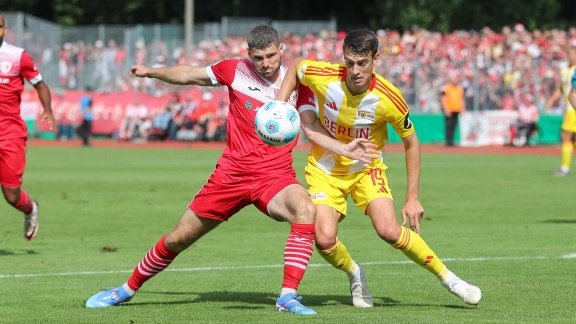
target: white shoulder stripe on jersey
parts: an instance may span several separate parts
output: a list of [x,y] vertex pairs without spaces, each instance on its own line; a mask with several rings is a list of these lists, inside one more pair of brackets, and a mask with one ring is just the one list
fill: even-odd
[[206,72],[209,77],[210,78],[213,85],[221,85],[216,78],[216,77],[212,70],[212,66],[207,66],[206,68]]

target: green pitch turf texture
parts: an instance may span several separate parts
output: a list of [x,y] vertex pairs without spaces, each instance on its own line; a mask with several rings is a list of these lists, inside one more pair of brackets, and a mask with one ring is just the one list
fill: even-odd
[[[425,210],[421,235],[451,270],[482,288],[483,298],[479,306],[468,306],[446,291],[435,277],[377,238],[369,220],[350,203],[348,217],[341,225],[339,235],[355,259],[363,264],[375,304],[370,310],[351,307],[346,274],[329,267],[315,252],[299,290],[303,303],[317,311],[318,315],[306,317],[274,312],[274,303],[282,281],[283,248],[290,226],[269,219],[250,206],[209,234],[179,256],[167,270],[148,281],[132,301],[120,307],[86,310],[83,303],[95,292],[124,283],[136,265],[150,248],[176,225],[189,202],[213,170],[220,150],[54,147],[29,147],[24,187],[41,205],[40,230],[34,242],[25,242],[22,236],[22,215],[3,202],[0,206],[0,323],[292,323],[297,322],[326,323],[576,323],[576,175],[560,178],[550,176],[560,161],[558,156],[423,154],[420,198]],[[398,213],[405,196],[404,154],[390,152],[387,156],[388,174]],[[295,152],[295,166],[302,181],[305,152]]]

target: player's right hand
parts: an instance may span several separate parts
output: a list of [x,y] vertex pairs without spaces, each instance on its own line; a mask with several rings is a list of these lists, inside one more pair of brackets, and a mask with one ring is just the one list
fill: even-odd
[[380,151],[376,150],[377,145],[368,141],[368,139],[362,138],[357,138],[345,145],[345,147],[343,155],[349,158],[362,161],[362,162],[370,164],[374,160],[380,157]]
[[55,128],[56,124],[56,120],[51,111],[46,111],[46,110],[42,113],[40,121],[48,121],[50,126],[50,131],[53,131]]
[[130,68],[130,75],[133,76],[142,77],[146,77],[148,69],[148,68],[142,65],[135,65]]

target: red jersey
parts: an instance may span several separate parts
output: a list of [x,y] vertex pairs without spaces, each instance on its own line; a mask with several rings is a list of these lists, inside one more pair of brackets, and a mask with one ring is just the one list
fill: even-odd
[[24,78],[33,85],[41,81],[42,77],[35,65],[30,55],[22,48],[9,44],[4,41],[0,47],[0,140],[5,139],[27,137],[27,127],[20,115],[20,107],[21,97],[24,87]]
[[[267,102],[274,100],[279,88],[269,81],[263,78],[256,72],[250,59],[227,59],[209,66],[206,70],[214,85],[223,85],[228,87],[230,106],[226,128],[227,142],[223,153],[216,166],[234,171],[229,174],[260,174],[267,173],[296,175],[292,165],[293,160],[291,152],[298,141],[294,141],[286,146],[276,147],[270,146],[261,141],[255,130],[254,121],[257,110]],[[296,102],[297,96],[293,92],[290,98],[290,104],[297,106]],[[282,79],[286,72],[285,68],[281,66],[280,71]]]

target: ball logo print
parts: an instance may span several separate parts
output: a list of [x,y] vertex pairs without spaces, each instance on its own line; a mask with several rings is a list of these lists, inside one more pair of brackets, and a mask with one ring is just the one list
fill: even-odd
[[294,141],[298,136],[300,129],[300,120],[298,112],[293,106],[286,102],[282,101],[272,101],[267,103],[257,111],[255,119],[255,130],[260,139],[265,143],[272,146],[281,146],[286,145]]

